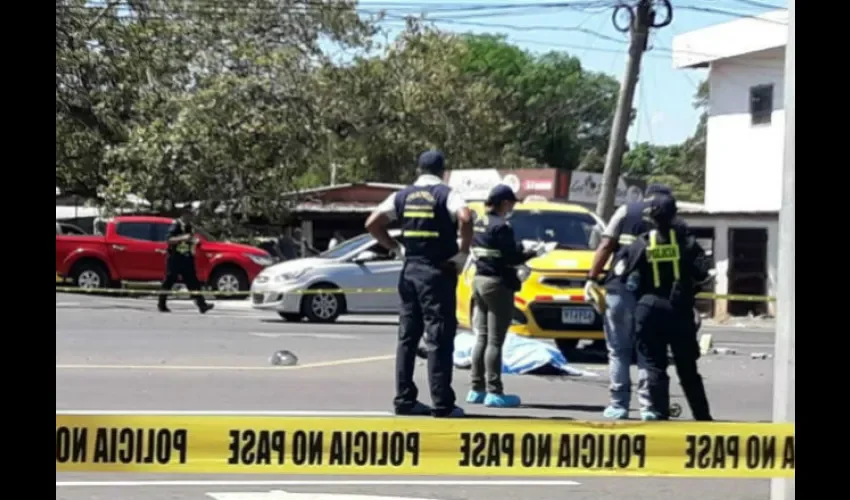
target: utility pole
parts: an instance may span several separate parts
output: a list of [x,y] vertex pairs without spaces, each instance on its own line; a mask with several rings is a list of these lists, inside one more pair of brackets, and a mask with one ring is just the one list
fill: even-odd
[[641,61],[647,46],[649,29],[652,27],[654,14],[652,6],[653,0],[640,0],[635,8],[622,3],[617,9],[626,9],[630,14],[631,23],[629,27],[630,39],[626,68],[622,80],[613,122],[609,145],[606,157],[600,192],[597,203],[596,212],[603,220],[608,221],[613,213],[617,188],[626,138],[631,119],[631,112],[636,85],[639,77]]
[[[788,38],[786,46],[784,78],[785,140],[782,199],[779,220],[779,235],[777,281],[777,324],[775,342],[773,409],[773,421],[795,423],[795,225],[795,0],[788,0]],[[772,479],[771,484],[771,500],[795,500],[795,479]]]

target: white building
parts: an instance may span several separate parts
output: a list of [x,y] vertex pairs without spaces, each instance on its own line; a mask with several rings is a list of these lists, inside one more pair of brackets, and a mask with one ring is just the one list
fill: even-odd
[[[784,146],[784,73],[788,10],[778,10],[755,17],[742,19],[686,33],[673,38],[673,66],[679,69],[708,68],[709,98],[707,130],[705,203],[703,208],[687,210],[686,218],[694,226],[712,230],[713,250],[718,269],[716,294],[775,295],[778,237],[778,215],[781,199]],[[754,303],[715,301],[715,313],[773,312],[773,308],[752,307]]]

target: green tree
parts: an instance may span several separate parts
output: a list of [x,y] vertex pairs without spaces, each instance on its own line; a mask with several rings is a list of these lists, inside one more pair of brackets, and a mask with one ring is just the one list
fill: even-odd
[[508,43],[503,36],[482,35],[466,35],[464,39],[468,49],[459,63],[466,73],[487,79],[500,91],[501,99],[495,104],[512,125],[504,130],[505,141],[514,144],[520,155],[527,157],[542,165],[565,169],[574,169],[582,165],[596,165],[596,159],[606,151],[619,84],[608,75],[584,71],[578,59],[564,52],[553,52],[537,57]]
[[337,91],[335,124],[331,127],[345,132],[329,139],[334,156],[342,165],[341,174],[348,179],[366,179],[397,182],[410,180],[414,174],[413,166],[417,153],[434,146],[444,151],[452,168],[500,168],[504,165],[533,164],[523,159],[504,139],[504,130],[511,127],[510,121],[500,112],[499,102],[505,95],[488,81],[470,74],[454,63],[469,51],[462,38],[423,26],[418,20],[409,19],[406,30],[382,54],[357,59],[351,65],[327,69],[323,74],[327,87]]
[[93,3],[82,0],[57,0],[57,186],[91,195],[99,194],[118,200],[129,190],[165,208],[178,201],[203,200],[242,213],[257,212],[272,216],[280,213],[280,194],[296,185],[291,180],[307,167],[327,133],[324,116],[331,100],[315,76],[315,69],[331,62],[321,49],[320,39],[352,47],[368,48],[375,28],[357,15],[352,1],[251,0],[237,3],[227,0],[187,2],[180,0],[155,0]]
[[628,151],[624,158],[623,171],[628,175],[645,179],[649,182],[657,182],[669,185],[679,200],[700,202],[704,199],[706,133],[708,94],[708,82],[704,82],[699,86],[694,98],[694,106],[702,112],[694,134],[679,145],[667,146],[656,146],[646,143],[637,144]]

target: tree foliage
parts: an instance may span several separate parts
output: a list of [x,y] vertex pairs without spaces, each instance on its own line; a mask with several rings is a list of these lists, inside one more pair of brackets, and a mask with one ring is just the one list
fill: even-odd
[[309,166],[324,130],[323,110],[330,105],[313,73],[316,68],[330,63],[319,46],[322,39],[354,47],[366,48],[375,29],[356,14],[352,2],[312,0],[308,2],[257,0],[237,2],[218,0],[139,0],[123,2],[66,1],[57,1],[57,185],[81,194],[119,200],[130,191],[164,207],[187,200],[204,200],[245,213],[259,211],[270,214],[279,212],[280,193],[292,187],[291,180]]
[[[207,211],[262,214],[275,221],[285,214],[286,192],[330,182],[330,165],[336,165],[337,181],[410,181],[416,154],[432,146],[445,150],[451,168],[508,168],[541,167],[598,169],[604,159],[618,86],[610,76],[585,71],[576,57],[556,52],[537,57],[513,46],[500,37],[448,34],[427,26],[411,18],[401,36],[381,47],[376,20],[358,16],[354,0],[56,0],[56,183],[59,188],[114,204],[131,192],[165,209],[179,202],[200,200]],[[672,157],[688,160],[676,167],[655,168],[660,152],[648,147],[630,152],[628,167],[651,177],[692,172],[700,146],[699,134]],[[341,47],[350,57],[342,62],[332,59],[330,48]]]
[[608,142],[619,84],[611,76],[584,71],[579,60],[564,52],[551,52],[541,56],[535,56],[510,44],[501,36],[468,35],[465,39],[468,50],[463,53],[462,67],[467,74],[483,77],[499,90],[500,98],[495,104],[508,120],[505,139],[515,146],[520,155],[532,159],[539,164],[569,170],[576,169],[587,155],[604,155]]
[[708,84],[704,81],[698,88],[694,98],[694,107],[702,112],[694,134],[679,145],[667,146],[657,146],[646,143],[639,144],[631,149],[625,156],[623,162],[623,172],[629,175],[646,179],[651,182],[658,182],[670,185],[676,196],[681,200],[702,202],[704,196],[705,176],[705,165],[708,93]]

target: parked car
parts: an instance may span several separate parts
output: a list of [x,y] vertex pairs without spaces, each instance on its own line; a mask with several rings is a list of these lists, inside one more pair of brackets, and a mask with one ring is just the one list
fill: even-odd
[[[268,267],[257,276],[251,287],[252,308],[259,310],[275,311],[287,321],[299,321],[306,317],[311,322],[325,323],[334,321],[343,313],[397,313],[401,304],[396,291],[403,260],[395,258],[369,234],[364,234],[345,241],[315,257],[290,260]],[[302,293],[309,290],[339,289],[341,293]],[[365,288],[366,292],[348,293],[349,289]],[[400,235],[399,230],[389,232],[394,239]],[[391,291],[376,292],[379,288]]]
[[[148,282],[162,280],[165,273],[167,231],[173,220],[169,218],[148,216],[120,216],[105,220],[97,235],[56,235],[56,267],[57,277],[69,278],[74,286],[94,289],[120,285],[124,281]],[[200,228],[196,228],[196,235],[199,240],[195,261],[199,281],[214,290],[228,292],[247,291],[253,279],[267,266],[273,263],[271,256],[261,249],[241,244],[216,241]]]

